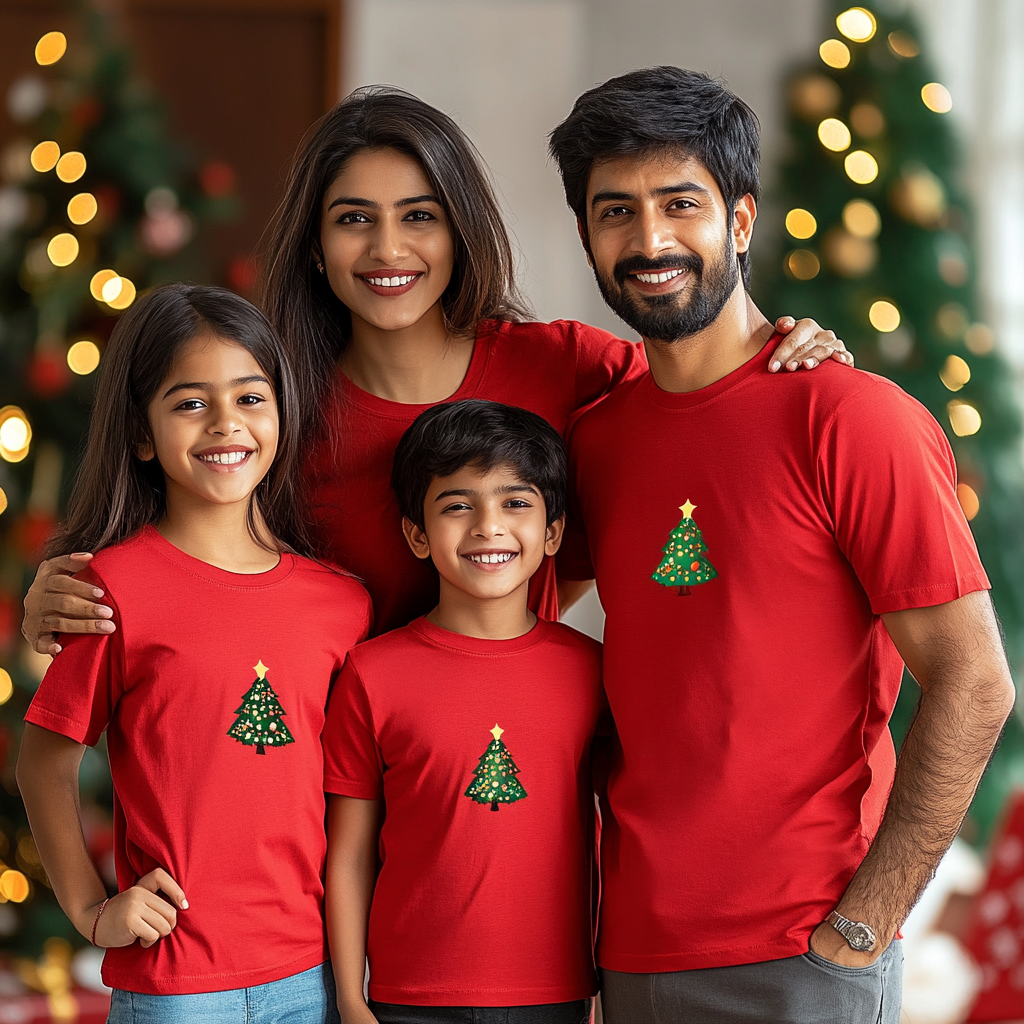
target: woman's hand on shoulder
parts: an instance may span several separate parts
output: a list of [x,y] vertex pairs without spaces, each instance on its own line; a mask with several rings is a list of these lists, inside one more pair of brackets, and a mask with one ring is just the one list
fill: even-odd
[[74,579],[72,575],[86,568],[93,556],[89,553],[76,553],[47,560],[41,563],[24,601],[25,615],[22,627],[24,637],[37,653],[55,656],[61,649],[57,639],[57,633],[111,633],[117,628],[110,620],[113,614],[111,607],[95,603],[104,596],[104,592],[86,581]]
[[[178,909],[187,910],[188,902],[176,881],[164,869],[158,868],[141,878],[135,885],[111,898],[104,907],[95,925],[95,944],[100,948],[122,947],[130,945],[138,939],[141,946],[148,947],[169,934],[176,925]],[[169,902],[157,893],[161,891],[174,902]]]
[[854,366],[854,356],[847,350],[843,341],[837,338],[833,331],[823,329],[812,319],[807,318],[796,321],[793,317],[783,316],[776,321],[775,330],[785,336],[773,355],[769,368],[769,372],[777,372],[784,367],[791,372],[800,368],[813,369],[828,358],[849,366]]

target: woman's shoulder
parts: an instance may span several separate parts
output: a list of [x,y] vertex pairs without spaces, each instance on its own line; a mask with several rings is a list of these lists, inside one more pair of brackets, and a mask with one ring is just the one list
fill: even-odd
[[495,341],[505,340],[519,346],[543,346],[549,350],[553,347],[563,348],[575,355],[580,348],[595,345],[600,347],[623,342],[612,333],[579,321],[562,319],[548,322],[531,321],[488,320],[481,323],[479,336],[484,339]]

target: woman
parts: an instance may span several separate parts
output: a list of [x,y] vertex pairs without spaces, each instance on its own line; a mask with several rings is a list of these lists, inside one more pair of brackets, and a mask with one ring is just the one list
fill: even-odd
[[[477,397],[531,409],[563,432],[571,415],[647,368],[641,347],[574,321],[530,322],[515,283],[511,245],[479,155],[451,118],[413,96],[390,87],[369,87],[352,93],[312,128],[299,152],[271,227],[264,257],[263,306],[281,334],[311,395],[303,430],[310,443],[307,469],[310,503],[326,556],[363,578],[374,602],[376,633],[404,625],[437,603],[437,576],[430,565],[413,558],[402,536],[399,511],[389,483],[393,452],[402,433],[423,410],[440,402]],[[113,627],[93,588],[69,577],[88,562],[87,554],[44,561],[26,599],[25,635],[38,652],[57,653],[56,632],[109,632]],[[853,363],[842,342],[813,322],[782,318],[777,329],[794,332],[777,351],[772,368],[812,368],[827,357]],[[559,594],[551,559],[532,579],[531,608],[547,618],[558,618]],[[582,590],[576,584],[561,590],[563,610]]]

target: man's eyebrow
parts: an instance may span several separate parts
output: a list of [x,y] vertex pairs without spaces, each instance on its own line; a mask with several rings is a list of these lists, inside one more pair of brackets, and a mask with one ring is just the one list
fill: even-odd
[[[662,196],[688,192],[696,192],[707,196],[711,196],[711,191],[696,182],[685,181],[675,184],[661,187],[654,190],[652,194],[658,196]],[[606,190],[595,194],[591,202],[592,207],[604,202],[613,201],[635,201],[637,196],[631,193]]]
[[[328,207],[328,212],[338,205],[347,205],[372,209],[380,209],[380,204],[368,199],[352,196],[340,196],[331,201]],[[395,207],[403,207],[423,202],[432,202],[440,205],[439,199],[430,193],[423,195],[401,199],[395,203]]]
[[[173,386],[163,395],[164,399],[179,391],[188,390],[210,390],[213,386],[211,382],[182,382]],[[252,383],[263,383],[270,386],[269,380],[261,375],[252,375],[233,379],[227,383],[227,387],[236,387]]]

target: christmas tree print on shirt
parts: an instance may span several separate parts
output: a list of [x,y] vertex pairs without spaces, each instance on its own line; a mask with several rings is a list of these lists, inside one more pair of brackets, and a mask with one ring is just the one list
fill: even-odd
[[528,795],[516,776],[520,770],[500,738],[504,731],[497,723],[491,731],[494,738],[480,758],[474,773],[474,780],[467,789],[464,795],[481,804],[490,804],[491,811],[499,811],[499,803],[512,803],[524,798]]
[[234,713],[238,716],[227,734],[247,746],[255,746],[257,754],[264,755],[266,746],[282,746],[295,742],[293,737],[282,719],[286,713],[266,677],[268,669],[260,660],[254,668],[257,676],[256,680],[242,699],[243,703]]
[[667,587],[677,587],[680,596],[690,595],[690,586],[705,583],[717,577],[718,573],[709,561],[704,557],[707,547],[703,540],[701,531],[692,518],[695,507],[688,498],[684,505],[678,507],[683,513],[683,518],[670,534],[668,542],[663,549],[663,557],[650,579]]

